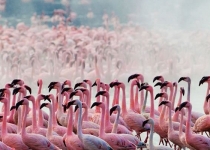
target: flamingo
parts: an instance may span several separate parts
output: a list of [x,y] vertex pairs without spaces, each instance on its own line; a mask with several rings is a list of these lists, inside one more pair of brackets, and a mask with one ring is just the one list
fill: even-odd
[[[199,82],[199,86],[204,83],[207,82],[208,86],[207,85],[206,98],[208,96],[210,88],[210,81],[209,83],[210,79],[209,81],[210,77],[210,76],[206,76],[202,77],[202,78]],[[209,107],[206,100],[205,98],[203,106],[204,112],[206,115],[209,114]]]
[[41,110],[44,106],[45,107],[49,108],[50,114],[49,113],[48,127],[46,135],[47,139],[51,142],[58,147],[63,150],[67,150],[67,149],[63,142],[63,138],[61,136],[55,135],[52,134],[53,126],[52,122],[53,118],[52,119],[53,115],[53,111],[52,106],[50,103],[43,103],[40,107]]
[[113,133],[105,133],[105,129],[104,131],[105,126],[105,122],[109,121],[105,116],[104,118],[105,114],[105,104],[102,102],[94,102],[91,107],[92,109],[95,106],[97,106],[101,108],[102,110],[101,117],[99,137],[104,140],[114,149],[125,149],[129,150],[136,149],[136,146],[128,140],[123,137],[119,136],[117,135],[119,134]]
[[[187,101],[191,102],[190,101],[190,93],[191,85],[191,81],[190,77],[182,77],[177,81],[179,82],[184,81],[188,83],[188,88],[187,97]],[[198,118],[204,115],[202,114],[204,113],[197,112],[193,112],[192,110],[191,114],[191,118],[193,119],[191,119],[194,124]]]
[[[119,134],[117,135],[125,138],[131,142],[136,145],[137,148],[146,148],[146,144],[138,139],[137,137],[130,134]],[[117,111],[117,116],[114,123],[112,130],[112,133],[117,133],[118,124],[120,113],[121,110],[120,105],[117,104],[113,106],[110,110],[110,116],[116,109]]]
[[144,85],[142,86],[141,86],[139,90],[141,90],[146,89],[144,90],[149,91],[151,96],[149,97],[151,97],[150,104],[151,102],[150,108],[150,112],[148,116],[148,114],[144,114],[147,115],[146,118],[150,118],[149,117],[153,119],[154,123],[154,131],[160,136],[160,140],[159,144],[164,142],[163,141],[164,139],[167,145],[168,142],[170,146],[170,144],[167,138],[167,133],[164,132],[160,126],[160,125],[162,121],[160,117],[158,119],[158,117],[154,115],[154,99],[153,90],[152,86],[148,85]]
[[142,132],[146,132],[145,131],[149,130],[149,126],[147,126],[143,127],[142,125],[143,121],[145,121],[146,120],[144,116],[140,114],[136,113],[131,110],[128,111],[126,107],[126,102],[125,87],[124,83],[116,82],[115,83],[114,81],[113,86],[117,86],[121,88],[122,90],[123,95],[122,100],[122,116],[124,120],[129,127],[130,128],[135,131],[136,131],[137,135],[138,134]]
[[187,99],[187,101],[182,103],[179,107],[179,111],[181,111],[183,107],[187,108],[188,115],[187,120],[186,126],[185,137],[187,144],[194,148],[194,149],[205,150],[210,150],[210,142],[209,138],[208,138],[204,136],[192,133],[190,125],[191,117],[192,106],[190,102]]
[[[14,148],[18,150],[29,150],[29,147],[26,145],[24,143],[21,138],[21,135],[20,134],[16,134],[8,133],[7,130],[7,118],[5,117],[3,117],[2,127],[1,131],[2,129],[1,137],[2,135],[2,142],[8,146]],[[7,108],[7,104],[8,100],[6,97],[0,97],[0,102],[4,103],[5,107],[6,108]],[[4,113],[6,117],[7,115],[7,109],[4,109]]]
[[[170,110],[172,109],[171,106],[172,108],[171,104],[172,105],[170,101],[162,101],[159,105],[159,106],[163,105],[167,105],[165,106],[169,107],[169,116],[168,115],[169,119],[169,120],[168,124],[169,122],[168,129],[168,139],[175,144],[174,147],[175,150],[176,148],[177,145],[180,149],[183,148],[185,149],[185,145],[180,141],[179,136],[179,131],[174,130],[173,126],[172,125],[171,111]],[[168,96],[167,93],[163,93],[163,95],[161,96],[165,97],[166,100],[168,100]]]
[[85,148],[85,149],[90,150],[99,150],[97,149],[106,150],[112,150],[111,146],[108,143],[101,139],[92,135],[83,134],[82,131],[82,126],[81,128],[82,120],[82,105],[80,101],[78,100],[73,100],[68,103],[70,105],[78,105],[79,109],[79,117],[77,126],[78,132],[78,136],[79,138],[82,142]]
[[145,126],[146,124],[150,124],[150,130],[149,145],[149,149],[154,150],[173,150],[173,149],[166,146],[154,146],[153,141],[154,127],[154,122],[152,118],[148,118],[150,119],[145,120],[142,125]]
[[[73,149],[79,150],[83,150],[84,148],[84,146],[82,142],[79,138],[77,134],[74,134],[73,129],[73,109],[70,104],[70,103],[69,101],[66,107],[66,108],[70,110],[68,110],[68,115],[66,116],[70,117],[68,119],[67,127],[67,131],[65,135],[63,137],[63,141],[68,149],[70,149],[75,150]],[[77,104],[76,106],[78,106]]]
[[[110,133],[112,131],[113,125],[110,121],[109,108],[109,95],[108,91],[99,91],[96,95],[95,97],[99,97],[97,96],[101,95],[105,97],[106,97],[106,108],[105,106],[106,110],[105,116],[106,118],[105,127],[105,131],[106,133]],[[124,126],[120,124],[117,129],[117,133],[122,134],[120,133],[128,134],[132,134],[131,131],[130,131]]]
[[22,127],[21,132],[22,141],[30,148],[34,150],[41,150],[39,149],[46,150],[59,150],[59,148],[55,146],[45,137],[41,135],[32,133],[27,133],[25,129],[26,127],[26,120],[27,114],[29,107],[29,103],[27,99],[25,98],[22,99],[22,100],[16,103],[16,108],[17,110],[20,105],[24,105],[27,107],[24,107],[23,123]]

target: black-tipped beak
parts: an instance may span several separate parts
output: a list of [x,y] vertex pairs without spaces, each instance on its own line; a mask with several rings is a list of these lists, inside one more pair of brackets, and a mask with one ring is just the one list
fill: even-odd
[[94,102],[91,107],[92,109],[94,106],[98,106],[103,102]]
[[69,98],[71,99],[77,92],[78,91],[75,91],[71,93]]
[[23,98],[30,99],[31,95],[27,95],[29,96],[26,96]]
[[102,95],[106,93],[106,91],[100,91],[94,96],[97,97],[100,95]]
[[206,98],[207,103],[210,97],[210,93]]
[[158,93],[157,95],[156,93],[155,100],[160,97],[162,97],[164,93]]
[[64,82],[61,86],[62,91],[63,89],[65,85],[65,84]]
[[210,78],[210,76],[204,76],[199,82],[199,86],[205,82]]
[[74,90],[70,87],[65,87],[67,88],[63,88],[61,94],[64,94],[62,93],[72,91]]
[[184,97],[185,92],[184,88],[181,87],[181,92]]
[[143,127],[147,124],[149,120],[145,120],[142,125]]
[[22,81],[19,79],[14,79],[11,83],[12,85],[16,85],[19,81]]
[[175,110],[175,112],[179,110],[179,107],[176,107]]
[[168,82],[166,81],[162,83],[160,89],[161,89],[166,86],[167,86]]
[[110,117],[112,113],[116,110],[117,106],[113,106],[110,110]]
[[74,112],[76,112],[79,107],[80,106],[76,105],[75,108]]
[[15,107],[17,106],[12,106],[10,109],[10,111],[17,108]]
[[31,95],[32,91],[30,87],[26,85],[23,86],[28,90]]
[[141,86],[139,82],[137,81],[136,80],[136,84],[138,88],[139,90]]
[[157,82],[154,86],[154,87],[159,86],[161,87],[162,83],[163,82]]
[[19,91],[21,88],[19,86],[17,89],[16,87],[13,91],[13,95],[16,95]]
[[159,106],[164,105],[168,103],[168,101],[162,101],[159,105]]
[[51,85],[49,88],[49,93],[54,87],[54,85]]
[[76,100],[71,100],[73,101],[68,102],[67,106],[67,110],[72,104],[73,106]]
[[92,87],[95,86],[97,86],[96,80],[92,85]]
[[140,91],[144,89],[146,89],[150,86],[141,86],[139,90]]
[[0,92],[5,92],[6,88],[2,88],[4,89],[0,89]]
[[21,101],[17,102],[15,108],[16,106],[16,111],[19,107],[19,106],[23,104],[24,100],[19,100]]
[[184,102],[182,103],[181,103],[179,107],[179,111],[184,107],[186,106],[188,102]]
[[154,76],[153,83],[155,82],[155,81],[160,79],[162,77],[160,76],[156,76],[155,78]]
[[49,95],[45,95],[44,100],[45,101],[46,100],[51,103],[51,98],[50,100]]
[[187,78],[185,77],[181,77],[178,81],[178,83],[181,81],[185,80]]
[[110,86],[111,88],[115,86],[117,86],[121,84],[120,82],[112,82]]
[[87,80],[82,80],[87,83],[89,81]]
[[74,89],[75,89],[83,84],[82,83],[81,81],[80,83],[76,83],[74,87]]
[[57,82],[51,82],[48,86],[49,89],[50,87],[55,85]]
[[128,82],[129,84],[129,81],[133,79],[138,77],[140,75],[138,74],[134,74],[130,76],[129,75]]
[[12,84],[6,84],[10,87],[8,88],[13,88],[15,86]]
[[37,81],[37,85],[39,88],[39,81]]
[[47,103],[42,103],[40,107],[41,110],[42,108],[47,106],[49,104]]

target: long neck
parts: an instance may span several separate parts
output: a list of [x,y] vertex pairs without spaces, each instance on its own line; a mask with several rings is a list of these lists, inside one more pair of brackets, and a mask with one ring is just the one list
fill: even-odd
[[182,100],[182,93],[180,91],[180,95],[177,105],[178,106],[181,104]]
[[104,124],[105,120],[107,123],[107,121],[104,117],[105,113],[105,109],[106,108],[102,107],[101,117],[100,128],[99,133],[99,137],[102,138],[104,136],[105,132],[104,126],[105,128],[105,122]]
[[150,149],[154,149],[153,140],[154,127],[154,123],[151,123],[150,132],[151,133],[149,139],[149,145]]
[[63,113],[62,102],[61,90],[62,89],[58,88],[58,96],[57,94],[58,98],[58,113]]
[[91,100],[92,96],[91,98],[92,94],[92,86],[90,84],[89,89],[89,104],[88,108],[90,108],[91,102]]
[[135,103],[134,101],[135,105],[134,103],[135,106],[135,109],[139,111],[140,111],[139,107],[138,94],[139,96],[138,86],[136,86],[135,91],[136,89],[135,94],[135,99],[134,97]]
[[82,116],[82,120],[84,121],[88,121],[88,108],[86,106],[84,109],[84,112]]
[[36,100],[32,101],[32,115],[33,113],[32,120],[32,125],[33,131],[35,131],[37,127],[36,114],[36,106],[35,101]]
[[[97,92],[101,91],[100,90],[100,83],[101,82],[97,83]],[[100,108],[98,107],[96,107],[95,110],[96,113],[100,113]],[[100,96],[97,96],[96,101],[99,102],[100,102]]]
[[116,104],[116,100],[117,90],[118,89],[116,85],[114,88],[114,95],[112,103],[112,107]]
[[90,93],[87,89],[86,95],[87,103],[88,108],[90,108],[91,103],[90,100],[91,100],[90,97]]
[[189,137],[191,134],[191,130],[190,130],[191,128],[190,124],[191,120],[191,109],[193,108],[189,107],[188,109],[188,113],[186,125],[186,129],[185,134],[186,138],[190,138]]
[[117,118],[116,116],[115,121],[113,125],[112,132],[113,133],[117,133],[117,129],[119,120],[120,113],[120,109],[118,109]]
[[183,121],[183,114],[184,116],[183,111],[182,109],[181,112],[180,110],[178,114],[182,115],[181,116],[180,121],[179,131],[179,135],[182,135],[183,131],[182,133]]
[[150,117],[154,119],[154,99],[153,90],[151,90],[150,93],[151,97],[151,101],[150,112]]
[[82,107],[81,103],[78,104],[79,110],[79,117],[77,127],[77,129],[78,133],[77,131],[78,136],[82,142],[83,138],[81,137],[83,137],[82,128]]
[[[12,121],[14,124],[14,115],[16,110],[14,108],[13,111],[12,109],[8,118],[8,120]],[[16,95],[13,95],[12,106],[15,106],[16,100]]]
[[40,104],[41,99],[39,98],[35,101],[37,102],[38,116],[38,125],[39,127],[43,127],[43,114],[41,110],[40,108],[39,110]]
[[28,109],[28,105],[25,105],[25,107],[23,107],[24,109],[23,113],[24,111],[23,115],[24,113],[23,118],[23,123],[21,133],[22,138],[26,133],[26,129],[25,131],[26,126],[26,122]]
[[170,131],[171,132],[174,130],[172,126],[172,122],[171,111],[171,106],[168,106],[169,114],[168,112],[169,116],[168,114],[169,120],[168,133],[168,135]]
[[[21,131],[21,122],[22,118],[21,120],[22,113],[21,115],[22,109],[22,107],[21,107],[17,110],[18,114],[18,119],[17,128],[17,132],[20,133]],[[21,98],[21,94],[22,95],[19,91],[18,99],[17,102],[19,102]]]
[[52,122],[53,126],[56,126],[57,125],[55,113],[55,97],[53,95],[51,99],[52,103],[52,111],[53,109],[52,114]]
[[[9,113],[10,111],[10,94],[11,96],[10,91],[8,88],[7,99],[8,97],[8,103],[6,108],[8,113],[7,116],[11,113]],[[5,115],[4,114],[4,116],[5,116]]]
[[[2,130],[2,136],[1,134],[2,137],[6,136],[7,132],[7,118],[8,117],[3,117]],[[4,115],[7,116],[8,111],[6,110],[8,109],[4,109]],[[4,103],[5,108],[7,108],[7,102]]]
[[67,136],[69,136],[73,134],[72,131],[73,133],[73,107],[70,107],[68,111],[68,115],[69,117],[67,127]]
[[105,108],[106,110],[105,115],[106,123],[105,121],[106,124],[104,125],[108,126],[110,124],[110,120],[109,107],[109,95],[106,96],[106,102]]
[[47,138],[50,138],[52,135],[53,126],[52,123],[52,116],[53,112],[52,107],[53,106],[49,105],[49,111],[50,115],[49,113],[48,127],[46,135]]
[[176,97],[177,91],[177,85],[175,85],[175,86],[174,90],[175,88],[173,95],[173,99],[171,103],[171,107],[173,111],[174,109],[174,105]]
[[122,115],[124,116],[127,112],[126,105],[126,101],[125,88],[122,88],[122,94],[123,92],[122,101]]
[[134,92],[133,91],[134,85],[135,84],[131,83],[130,92],[130,108],[131,110],[135,110],[134,105]]
[[191,87],[191,82],[188,82],[188,90],[187,101],[190,102],[190,87],[191,89],[190,85]]
[[145,113],[146,103],[147,103],[148,91],[146,91],[146,94],[142,105],[141,106],[141,113]]

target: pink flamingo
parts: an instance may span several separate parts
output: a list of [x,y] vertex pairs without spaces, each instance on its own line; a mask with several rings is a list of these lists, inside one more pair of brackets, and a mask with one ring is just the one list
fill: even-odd
[[[137,137],[130,134],[119,134],[117,135],[125,138],[131,142],[136,145],[137,148],[146,148],[146,144],[145,143],[140,141]],[[110,116],[116,109],[117,111],[117,116],[114,123],[112,130],[112,133],[117,133],[118,124],[120,113],[121,110],[120,105],[117,104],[111,108],[110,111]]]
[[55,135],[52,134],[53,128],[53,117],[52,119],[53,115],[53,111],[52,106],[50,103],[43,103],[40,107],[41,110],[44,106],[45,107],[49,108],[49,112],[50,112],[49,116],[48,127],[46,135],[47,139],[51,142],[58,147],[63,150],[67,150],[67,149],[63,142],[63,138],[61,136]]
[[[205,76],[200,80],[199,85],[199,86],[204,83],[207,82],[208,86],[207,85],[206,98],[208,96],[210,88],[210,79],[209,81],[210,77],[210,76]],[[209,114],[209,107],[206,100],[205,98],[203,106],[204,112],[206,115]]]
[[144,132],[149,129],[149,126],[147,126],[143,127],[142,125],[143,121],[145,121],[146,120],[144,116],[140,114],[134,112],[130,110],[128,111],[126,107],[126,102],[125,87],[124,83],[116,82],[112,84],[114,85],[112,86],[119,86],[122,90],[123,95],[122,100],[122,116],[127,125],[133,130],[135,130],[137,134]]
[[24,99],[16,103],[16,108],[17,110],[20,105],[25,105],[24,110],[23,121],[22,130],[21,128],[21,133],[22,141],[30,148],[34,150],[41,150],[39,149],[46,150],[59,150],[59,148],[58,148],[51,143],[47,138],[43,136],[38,134],[28,133],[27,133],[25,129],[26,127],[26,122],[27,114],[29,107],[29,103],[27,99],[26,98],[22,98]]
[[128,140],[125,139],[125,137],[118,136],[118,134],[114,133],[105,133],[105,129],[104,131],[105,126],[105,122],[110,120],[106,120],[108,119],[104,117],[105,115],[105,104],[102,102],[94,102],[91,107],[91,108],[95,106],[97,106],[101,108],[102,109],[101,118],[99,137],[104,140],[114,149],[127,149],[131,150],[132,149],[136,149],[136,146]]
[[[190,93],[191,85],[191,81],[190,77],[181,77],[178,81],[178,82],[183,81],[187,82],[188,84],[187,101],[190,102]],[[191,119],[194,124],[198,118],[204,115],[202,114],[204,113],[194,112],[192,110],[191,114],[191,118],[193,119]]]
[[[179,136],[179,131],[177,130],[178,131],[174,130],[174,129],[172,125],[171,111],[170,110],[172,109],[171,106],[172,105],[170,101],[163,101],[158,105],[162,106],[160,105],[167,105],[165,106],[169,107],[169,117],[168,115],[169,119],[168,132],[168,139],[175,144],[174,146],[175,150],[177,145],[180,149],[182,148],[185,148],[185,145],[180,141]],[[163,93],[162,97],[163,96],[166,100],[168,100],[168,96],[167,93]]]
[[[113,125],[110,121],[109,108],[109,93],[106,91],[99,91],[96,95],[95,97],[99,97],[97,96],[101,95],[105,97],[106,97],[106,105],[105,109],[106,107],[105,115],[106,119],[105,126],[105,131],[106,133],[110,133],[112,131]],[[128,130],[128,128],[120,124],[117,129],[117,133],[120,134],[122,133],[127,134],[132,134],[131,131]],[[116,116],[115,117],[116,119]]]
[[81,128],[82,120],[82,105],[80,101],[78,100],[74,100],[69,102],[69,105],[78,105],[79,109],[79,117],[77,126],[78,132],[78,136],[79,138],[82,142],[84,146],[87,150],[99,150],[97,149],[106,150],[112,150],[112,149],[108,143],[101,139],[92,135],[83,134],[82,131],[82,126]]
[[82,150],[84,149],[84,145],[83,145],[81,140],[79,139],[78,135],[74,134],[73,129],[73,108],[69,106],[71,105],[67,104],[68,114],[67,116],[69,117],[68,120],[67,127],[67,131],[65,135],[63,137],[63,141],[68,149],[73,149]]
[[187,144],[194,148],[194,149],[205,150],[210,150],[210,142],[209,138],[205,137],[201,135],[195,134],[192,133],[190,125],[191,117],[192,106],[190,102],[187,99],[187,101],[182,103],[181,105],[180,103],[179,110],[181,111],[183,107],[187,108],[188,115],[187,120],[186,126],[185,137]]
[[63,112],[62,103],[61,84],[60,82],[51,82],[49,86],[47,87],[49,87],[49,91],[51,91],[51,89],[57,89],[57,94],[58,92],[57,97],[58,95],[58,101],[56,114],[57,122],[61,125],[66,127],[67,125],[67,118],[66,120],[67,115]]
[[150,124],[150,130],[149,145],[149,149],[154,150],[173,150],[173,149],[166,146],[154,146],[153,141],[154,127],[154,122],[152,118],[145,120],[142,125],[143,125],[143,128],[146,124]]
[[[27,145],[24,144],[21,138],[20,134],[16,134],[8,133],[7,130],[7,118],[5,117],[3,117],[2,127],[1,131],[3,132],[1,134],[3,143],[4,143],[8,146],[14,148],[18,150],[27,150],[29,149]],[[6,108],[7,108],[7,104],[8,100],[6,97],[0,97],[0,102],[4,103],[5,107]],[[4,109],[4,113],[6,117],[7,115],[7,109]]]
[[168,142],[170,146],[170,144],[168,140],[167,134],[162,130],[160,126],[160,122],[161,122],[163,121],[159,119],[162,119],[154,115],[154,99],[153,90],[152,86],[148,85],[143,85],[145,86],[141,86],[139,90],[141,90],[146,89],[144,90],[149,91],[151,96],[149,97],[151,97],[150,102],[151,103],[150,108],[151,109],[148,117],[147,115],[147,118],[149,118],[149,117],[153,119],[154,123],[154,131],[160,136],[160,140],[159,144],[164,142],[163,141],[163,139],[166,143],[167,144]]

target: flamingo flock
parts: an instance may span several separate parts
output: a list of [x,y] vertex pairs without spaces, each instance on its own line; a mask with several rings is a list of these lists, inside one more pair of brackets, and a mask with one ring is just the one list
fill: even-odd
[[[192,110],[192,104],[190,101],[191,81],[190,77],[182,77],[176,82],[165,81],[164,76],[158,76],[154,77],[153,82],[159,79],[159,82],[153,86],[143,81],[144,77],[142,74],[135,74],[128,76],[129,87],[125,83],[115,80],[106,84],[98,78],[93,83],[87,79],[76,83],[73,89],[70,80],[66,80],[62,82],[56,81],[50,82],[47,88],[49,89],[48,94],[43,94],[43,80],[39,78],[38,82],[37,93],[33,93],[33,89],[27,85],[25,81],[21,79],[15,79],[5,85],[0,91],[0,102],[2,103],[1,122],[1,140],[0,144],[2,150],[25,150],[29,149],[38,150],[97,150],[101,149],[106,150],[132,150],[141,149],[162,150],[171,149],[178,150],[185,149],[206,150],[210,149],[209,126],[208,120],[209,114],[203,114]],[[180,92],[177,91],[178,87],[178,83],[185,81],[187,84],[187,100],[182,102],[185,91],[183,87],[180,87]],[[205,76],[200,80],[199,85],[209,82],[210,76]],[[160,92],[154,96],[154,87],[160,85]],[[154,134],[159,135],[159,146],[154,139]],[[209,104],[210,94],[206,94],[205,103]],[[159,98],[159,105],[155,109],[154,101]],[[112,103],[110,103],[110,99],[111,89],[114,93]],[[148,91],[150,96],[150,105],[147,105]],[[130,89],[129,97],[127,95],[126,88]],[[97,91],[93,90],[94,86],[97,86]],[[179,94],[179,98],[176,99],[177,92]],[[56,92],[51,92],[54,88]],[[78,99],[73,97],[78,95]],[[125,104],[130,104],[129,107]]]

